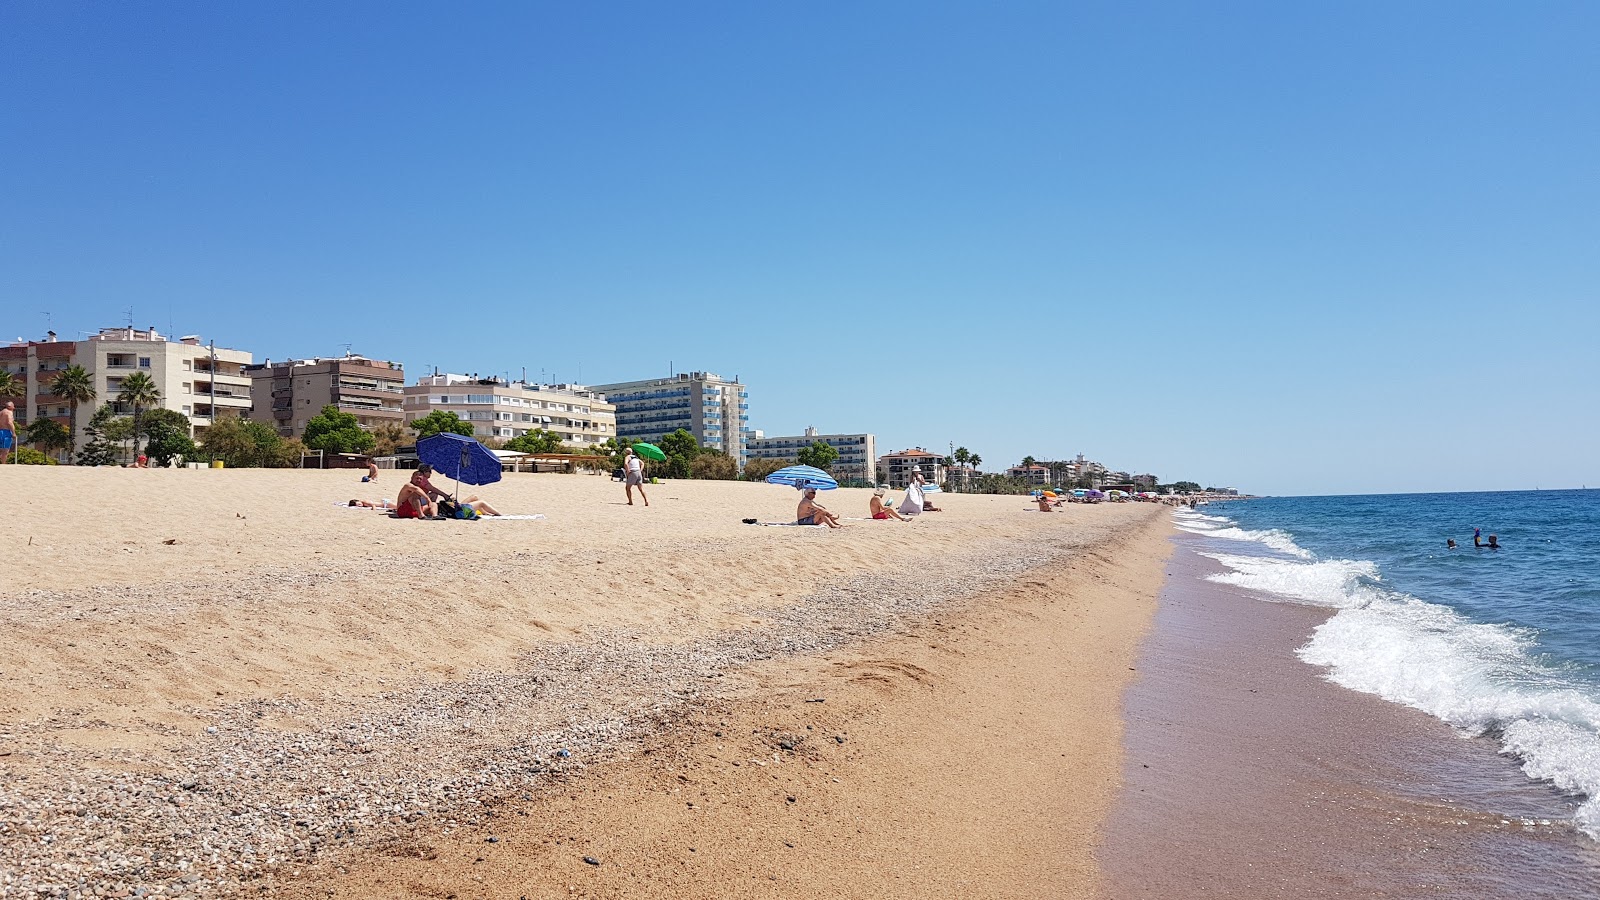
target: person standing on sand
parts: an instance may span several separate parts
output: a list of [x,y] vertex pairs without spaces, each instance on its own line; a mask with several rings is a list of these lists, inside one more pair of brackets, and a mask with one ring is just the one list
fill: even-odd
[[0,407],[0,464],[7,463],[13,449],[16,445],[15,424],[15,405],[13,401],[7,401],[2,409]]
[[928,483],[922,473],[919,466],[912,466],[911,478],[919,493],[922,497],[922,511],[943,511],[938,507],[934,506],[931,501],[927,499],[926,494],[925,485]]
[[627,505],[633,505],[633,489],[637,487],[644,506],[649,507],[648,498],[643,487],[643,461],[630,446],[626,451],[624,463],[624,480],[627,499]]

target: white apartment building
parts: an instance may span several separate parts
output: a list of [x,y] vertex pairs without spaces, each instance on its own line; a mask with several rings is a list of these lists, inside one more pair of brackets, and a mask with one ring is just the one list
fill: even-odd
[[760,431],[752,432],[747,439],[746,453],[748,458],[795,460],[800,449],[807,448],[817,441],[822,441],[838,451],[839,457],[831,469],[831,474],[838,479],[876,481],[874,463],[877,458],[875,450],[875,436],[869,433],[851,434],[819,434],[814,427],[808,427],[803,435],[766,437]]
[[664,436],[681,428],[692,434],[701,445],[719,450],[734,458],[742,468],[745,461],[748,432],[748,396],[744,386],[736,378],[730,381],[710,372],[687,372],[664,378],[595,385],[591,389],[603,394],[616,408],[616,427],[626,439],[657,442]]
[[[252,353],[203,343],[198,335],[188,335],[174,341],[152,329],[105,328],[83,341],[58,341],[53,331],[42,341],[20,341],[0,349],[0,366],[26,382],[26,394],[18,405],[19,418],[29,422],[40,416],[52,417],[75,430],[81,442],[82,430],[100,404],[110,401],[119,415],[131,414],[132,409],[116,400],[126,377],[138,371],[150,377],[160,393],[160,407],[185,414],[191,422],[191,436],[199,440],[217,417],[241,417],[252,405],[252,381],[242,370],[252,362]],[[95,401],[79,406],[76,422],[71,421],[70,404],[50,394],[49,385],[59,372],[72,365],[81,365],[90,376],[96,392]]]
[[404,387],[404,415],[407,424],[436,410],[453,412],[473,425],[475,437],[508,440],[538,429],[552,431],[566,443],[579,447],[601,443],[617,435],[615,407],[598,390],[574,384],[545,385],[453,374],[440,374],[420,377],[417,383]]
[[941,484],[947,480],[946,458],[917,447],[885,455],[879,458],[876,473],[887,486],[897,489],[903,489],[910,483],[912,468],[918,466],[926,482]]

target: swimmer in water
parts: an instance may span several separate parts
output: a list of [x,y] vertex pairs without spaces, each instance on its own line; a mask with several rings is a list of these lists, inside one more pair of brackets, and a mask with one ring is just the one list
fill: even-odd
[[1484,544],[1481,538],[1481,529],[1475,527],[1474,532],[1474,544],[1475,548],[1480,548],[1484,546]]
[[1501,549],[1501,545],[1498,544],[1497,535],[1491,534],[1488,538],[1488,542],[1484,545],[1486,549],[1496,550]]
[[1456,549],[1457,545],[1454,539],[1450,538],[1451,539],[1447,539],[1447,548],[1452,550]]

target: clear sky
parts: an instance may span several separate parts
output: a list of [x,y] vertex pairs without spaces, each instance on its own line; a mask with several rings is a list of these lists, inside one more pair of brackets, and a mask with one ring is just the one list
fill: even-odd
[[84,3],[18,0],[0,7],[0,336],[39,338],[50,324],[65,338],[132,319],[275,358],[356,352],[403,361],[412,375],[431,369],[601,382],[707,369],[748,383],[753,427],[772,433],[875,431],[881,448],[969,446],[992,471],[1026,455],[1064,459],[1080,452],[1114,467],[1274,494],[1600,486],[1600,2],[1090,3]]

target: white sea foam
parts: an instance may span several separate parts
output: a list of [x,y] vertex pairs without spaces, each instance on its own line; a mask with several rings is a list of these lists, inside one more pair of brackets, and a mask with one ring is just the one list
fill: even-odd
[[1497,731],[1504,752],[1518,758],[1528,776],[1587,797],[1575,816],[1576,826],[1600,841],[1600,703],[1588,687],[1574,683],[1536,659],[1535,633],[1523,628],[1474,621],[1448,608],[1385,588],[1375,565],[1368,561],[1293,559],[1203,552],[1231,570],[1207,578],[1288,600],[1337,609],[1298,652],[1303,661],[1327,668],[1327,678],[1342,686],[1417,708],[1475,736]]
[[1252,530],[1239,528],[1233,519],[1180,510],[1174,513],[1175,524],[1180,530],[1210,538],[1252,542],[1259,543],[1285,554],[1304,559],[1311,559],[1313,554],[1296,544],[1289,533],[1278,529],[1262,530]]
[[1533,659],[1533,633],[1509,626],[1474,622],[1448,608],[1403,595],[1391,594],[1357,608],[1344,608],[1317,629],[1299,654],[1308,663],[1328,667],[1328,677],[1337,684],[1417,708],[1474,735],[1498,729],[1504,752],[1520,758],[1526,775],[1589,798],[1579,809],[1575,823],[1589,835],[1600,840],[1600,702]]

